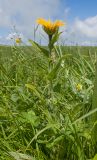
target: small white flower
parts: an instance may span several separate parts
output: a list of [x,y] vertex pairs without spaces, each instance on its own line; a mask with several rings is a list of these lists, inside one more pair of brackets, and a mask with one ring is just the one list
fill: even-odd
[[13,32],[15,33],[11,33],[5,38],[8,40],[14,40],[18,38],[23,39],[23,34],[21,33],[17,34],[19,33]]
[[5,38],[8,40],[14,39],[13,38],[12,34],[10,34]]

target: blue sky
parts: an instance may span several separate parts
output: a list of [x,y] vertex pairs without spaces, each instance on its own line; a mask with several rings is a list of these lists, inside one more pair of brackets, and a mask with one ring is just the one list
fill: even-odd
[[[66,1],[67,7],[68,5],[71,9],[70,13],[71,19],[73,19],[77,16],[83,19],[84,19],[88,17],[95,16],[97,13],[97,0],[68,0]],[[66,2],[63,0],[63,4],[64,3]]]
[[[50,18],[53,20],[58,19],[62,19],[60,20],[66,21],[66,27],[61,29],[65,30],[66,28],[67,32],[64,32],[63,37],[69,37],[71,39],[75,36],[75,41],[81,40],[82,41],[96,41],[97,37],[97,0],[0,0],[0,43],[10,43],[8,37],[10,37],[9,34],[11,34],[15,32],[13,28],[14,25],[15,27],[18,32],[18,33],[23,34],[24,39],[31,38],[31,36],[33,40],[33,29],[35,24],[35,20],[39,17],[42,17],[47,19]],[[38,41],[41,37],[41,29],[40,29],[37,35]]]

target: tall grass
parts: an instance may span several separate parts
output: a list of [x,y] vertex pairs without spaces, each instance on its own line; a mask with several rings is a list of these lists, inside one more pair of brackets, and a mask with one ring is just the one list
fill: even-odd
[[[52,56],[51,61],[34,43],[32,47],[0,47],[0,65],[1,63],[0,72],[0,82],[1,88],[0,95],[0,131],[0,160],[68,160],[87,160],[91,159],[95,156],[97,152],[94,143],[95,139],[93,139],[93,124],[91,120],[91,116],[97,111],[92,107],[92,99],[94,82],[95,72],[95,65],[97,56],[96,52],[96,48],[87,47],[83,48],[79,46],[75,47],[69,47],[55,46],[55,50]],[[49,59],[52,65],[52,70],[48,69]],[[78,90],[77,86],[79,84],[83,87]]]

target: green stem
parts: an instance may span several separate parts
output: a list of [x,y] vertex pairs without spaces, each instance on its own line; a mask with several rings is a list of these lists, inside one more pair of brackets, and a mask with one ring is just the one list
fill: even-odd
[[52,35],[48,35],[49,39],[48,47],[49,49],[49,73],[51,70],[51,52],[52,50],[51,45]]
[[[48,65],[49,74],[51,72],[52,68],[51,55],[52,49],[53,49],[51,45],[52,37],[52,35],[49,35],[49,41],[48,45],[49,51],[49,67]],[[49,80],[49,98],[52,98],[53,94],[52,96],[53,89],[53,85],[52,80]],[[51,104],[50,105],[51,107]]]

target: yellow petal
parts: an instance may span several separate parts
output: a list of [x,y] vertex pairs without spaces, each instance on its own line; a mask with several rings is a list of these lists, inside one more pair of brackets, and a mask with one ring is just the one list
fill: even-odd
[[49,22],[45,20],[46,19],[40,18],[39,19],[38,18],[36,22],[38,22],[36,23],[43,25],[44,26]]
[[48,21],[42,18],[39,18],[39,20],[38,18],[36,22],[41,25],[43,26],[44,30],[46,33],[51,35],[52,33],[52,35],[58,30],[56,29],[60,29],[58,28],[64,25],[64,23],[62,21],[58,20],[54,22],[53,22],[49,19]]
[[61,21],[58,20],[53,24],[58,27],[63,26],[64,26],[64,23]]

